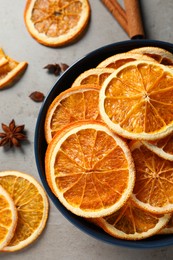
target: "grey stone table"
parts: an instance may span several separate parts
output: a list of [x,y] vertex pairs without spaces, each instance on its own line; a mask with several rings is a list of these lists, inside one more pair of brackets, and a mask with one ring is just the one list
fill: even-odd
[[[0,92],[0,122],[8,123],[13,117],[18,125],[24,123],[28,134],[29,144],[24,146],[22,150],[10,151],[6,152],[0,147],[0,171],[13,169],[23,171],[32,175],[40,182],[35,162],[34,153],[34,137],[35,125],[41,105],[40,103],[35,103],[28,97],[30,93],[36,90],[43,92],[46,95],[57,79],[54,75],[50,75],[42,68],[49,63],[55,63],[62,62],[70,65],[89,52],[104,45],[129,39],[123,30],[99,0],[90,0],[92,13],[90,25],[84,36],[77,43],[61,48],[49,48],[39,44],[29,35],[25,27],[23,17],[23,12],[26,1],[17,0],[0,0],[0,45],[9,56],[19,61],[26,60],[29,64],[28,69],[20,81],[13,87]],[[138,250],[118,247],[107,244],[90,237],[77,229],[62,216],[50,201],[50,214],[47,226],[41,237],[34,244],[22,251],[11,254],[0,253],[0,259],[7,260],[49,260],[56,259],[63,260],[72,259],[85,260],[89,259],[93,260],[97,259],[102,260],[112,259],[121,260],[169,259],[173,259],[173,246],[151,250]],[[145,0],[141,1],[147,38],[169,42],[173,42],[172,24],[173,18],[173,0],[168,0],[164,1],[158,0]]]

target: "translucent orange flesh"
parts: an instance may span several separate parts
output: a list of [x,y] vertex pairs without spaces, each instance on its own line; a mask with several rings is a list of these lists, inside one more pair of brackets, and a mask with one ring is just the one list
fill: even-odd
[[152,53],[144,53],[146,52],[142,53],[147,56],[152,58],[161,64],[166,65],[173,65],[173,61],[170,59],[166,57],[162,57],[161,55]]
[[165,152],[169,154],[173,155],[173,134],[172,134],[168,136],[153,143],[156,145],[157,145],[158,148],[160,148]]
[[173,215],[172,215],[169,221],[166,226],[166,228],[173,228]]
[[89,75],[86,77],[83,78],[85,79],[82,79],[80,83],[81,85],[84,84],[94,84],[99,85],[101,86],[106,78],[112,73],[103,72],[105,73],[97,74],[93,74]]
[[140,64],[137,66],[135,65],[124,69],[114,78],[111,80],[106,89],[105,110],[110,119],[116,124],[120,124],[121,127],[126,130],[131,132],[138,133],[146,132],[147,133],[152,133],[156,132],[165,127],[173,122],[173,77],[169,72],[164,72],[162,68],[158,66],[149,64]]
[[64,196],[68,203],[85,211],[98,210],[109,207],[118,201],[128,186],[128,180],[129,176],[128,163],[123,151],[117,144],[113,138],[104,132],[91,129],[84,129],[86,130],[81,130],[75,134],[71,135],[62,145],[57,155],[54,167],[55,171],[55,180],[59,190],[64,194]]
[[151,205],[155,207],[163,207],[169,204],[169,203],[173,203],[173,162],[163,159],[159,157],[155,154],[142,145],[140,149],[136,149],[131,153],[134,159],[136,170],[136,177],[135,186],[133,191],[137,198],[139,200],[145,203],[149,203]]
[[123,207],[114,213],[109,216],[103,218],[107,221],[107,222],[117,229],[125,233],[126,234],[131,234],[147,232],[150,229],[154,228],[155,226],[159,221],[159,219],[161,215],[155,215],[151,213],[143,211],[143,210],[139,208],[129,199]]
[[43,33],[47,35],[49,37],[57,37],[62,35],[66,35],[70,30],[77,26],[78,23],[80,19],[80,14],[82,9],[82,5],[81,1],[60,1],[40,0],[36,0],[34,6],[31,19],[35,27],[39,33]]
[[26,239],[37,229],[41,221],[43,214],[43,200],[41,196],[35,186],[27,180],[22,178],[13,176],[8,176],[6,177],[2,176],[4,177],[0,177],[0,183],[8,192],[11,196],[15,203],[18,213],[18,221],[14,236],[11,241],[10,240],[9,246],[13,246]]
[[62,100],[56,108],[53,114],[50,127],[52,131],[52,136],[54,136],[56,132],[69,123],[76,121],[92,119],[96,120],[94,119],[100,120],[100,116],[98,108],[99,91],[97,90],[92,90],[88,91],[77,93],[72,94],[68,97]]
[[112,68],[116,69],[127,63],[131,61],[135,61],[135,59],[133,58],[123,58],[125,59],[120,59],[114,62],[112,62],[105,66],[108,68]]
[[8,63],[0,67],[0,80],[4,78],[6,77],[4,76],[7,76],[9,72],[13,70],[19,63],[16,61],[15,61],[9,57],[7,57],[8,59]]
[[10,209],[10,206],[6,199],[3,195],[0,195],[0,243],[2,242],[8,233],[8,231],[12,223],[12,213]]

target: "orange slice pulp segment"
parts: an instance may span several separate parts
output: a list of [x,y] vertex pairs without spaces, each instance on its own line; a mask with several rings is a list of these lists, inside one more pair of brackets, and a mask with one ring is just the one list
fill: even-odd
[[167,136],[164,138],[151,142],[149,142],[143,141],[143,144],[149,149],[155,153],[159,156],[167,160],[173,161],[173,135],[171,132],[171,134]]
[[133,54],[141,54],[145,55],[154,59],[158,62],[164,65],[173,65],[173,54],[170,52],[162,48],[158,47],[149,46],[147,47],[142,47],[134,49],[128,52],[128,53]]
[[79,75],[75,80],[72,85],[72,87],[78,86],[86,84],[96,84],[97,86],[101,86],[105,80],[109,75],[115,71],[113,68],[94,68],[89,70],[88,70]]

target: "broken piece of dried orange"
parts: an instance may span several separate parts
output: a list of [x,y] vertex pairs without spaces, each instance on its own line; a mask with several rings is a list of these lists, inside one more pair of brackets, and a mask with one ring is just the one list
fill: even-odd
[[0,89],[2,89],[10,86],[14,83],[19,79],[26,69],[28,64],[24,61],[25,62],[19,62],[6,55],[5,54],[1,48],[0,50]]

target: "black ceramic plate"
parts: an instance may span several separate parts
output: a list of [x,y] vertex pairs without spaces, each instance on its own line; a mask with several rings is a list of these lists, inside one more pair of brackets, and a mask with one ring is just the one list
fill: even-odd
[[150,238],[144,240],[136,241],[128,241],[117,239],[107,234],[99,228],[89,223],[84,219],[77,216],[68,211],[59,201],[54,195],[51,191],[46,181],[45,175],[44,164],[45,153],[47,146],[44,136],[44,124],[45,116],[49,106],[55,97],[61,92],[70,87],[73,82],[77,76],[86,70],[97,66],[101,61],[110,56],[119,53],[125,52],[135,48],[146,46],[154,46],[163,48],[173,53],[173,44],[168,43],[159,41],[149,40],[129,40],[108,45],[95,50],[79,60],[75,64],[68,68],[64,74],[58,79],[56,83],[50,91],[43,104],[38,117],[35,132],[35,157],[38,170],[41,180],[46,191],[48,195],[59,211],[72,223],[78,228],[86,233],[91,236],[102,241],[115,245],[128,247],[135,248],[152,248],[166,246],[173,244],[173,235],[166,235],[154,236]]

